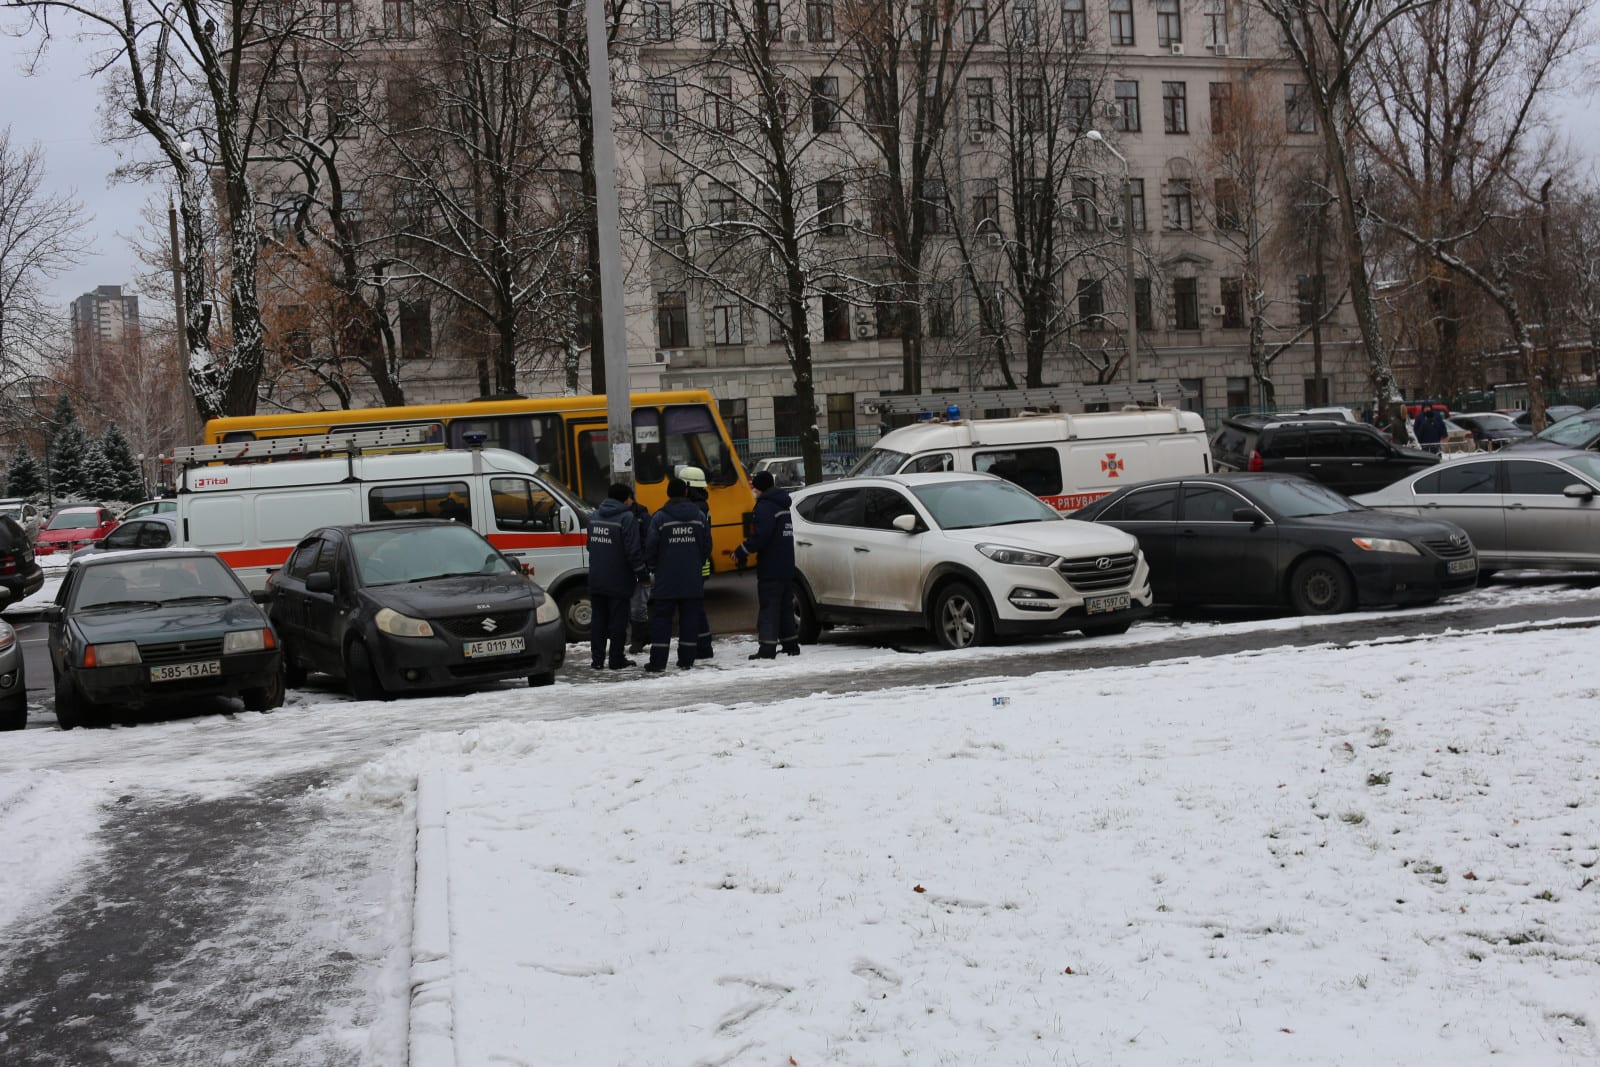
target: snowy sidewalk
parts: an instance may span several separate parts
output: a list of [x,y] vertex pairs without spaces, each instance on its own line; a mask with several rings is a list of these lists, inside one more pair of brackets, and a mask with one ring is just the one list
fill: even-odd
[[1600,876],[1600,723],[1587,673],[1595,636],[1582,631],[1444,637],[1430,644],[1296,650],[815,700],[494,726],[421,738],[362,770],[351,795],[402,791],[422,777],[414,967],[413,1064],[898,1063],[1580,1063],[1599,1055]]

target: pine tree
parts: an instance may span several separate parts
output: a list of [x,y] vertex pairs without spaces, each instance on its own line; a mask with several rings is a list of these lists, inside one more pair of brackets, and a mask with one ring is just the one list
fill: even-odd
[[44,495],[46,487],[43,470],[26,445],[21,443],[13,454],[7,469],[6,484],[6,493],[10,496],[29,498]]
[[99,441],[99,449],[110,464],[115,473],[115,487],[108,497],[123,502],[134,503],[144,499],[145,492],[143,474],[128,442],[114,422],[107,425]]
[[116,500],[120,482],[118,472],[97,441],[88,445],[81,466],[81,480],[78,485],[80,494],[97,502],[106,502]]
[[50,490],[56,500],[68,500],[87,491],[84,482],[84,464],[91,446],[81,426],[75,419],[57,428],[52,438],[50,462],[51,483]]

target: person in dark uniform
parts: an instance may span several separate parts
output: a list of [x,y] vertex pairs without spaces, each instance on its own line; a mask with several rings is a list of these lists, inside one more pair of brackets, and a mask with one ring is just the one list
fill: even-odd
[[775,486],[773,474],[761,470],[751,480],[757,494],[750,536],[731,553],[738,565],[742,567],[751,553],[757,556],[758,615],[757,619],[758,649],[749,659],[774,659],[780,646],[785,654],[799,655],[800,648],[794,610],[793,587],[795,560],[789,493]]
[[591,516],[589,532],[589,589],[591,605],[591,665],[593,669],[632,667],[634,663],[626,658],[625,647],[631,602],[636,586],[648,579],[640,527],[631,508],[633,494],[628,484],[616,483],[609,486],[608,495]]
[[696,640],[702,626],[703,604],[703,567],[711,551],[710,527],[701,509],[687,497],[688,487],[682,479],[674,476],[667,482],[668,501],[651,519],[645,547],[646,564],[654,578],[651,595],[652,640],[647,671],[660,674],[666,667],[675,615],[678,627],[677,666],[686,670],[694,665]]
[[[630,600],[629,615],[630,638],[628,652],[632,656],[644,652],[650,640],[649,602],[651,583],[648,574],[635,588]],[[649,510],[635,498],[630,506],[636,520],[642,544],[648,530],[651,516]]]
[[[706,475],[701,467],[686,466],[680,469],[679,475],[688,487],[688,499],[700,507],[706,519],[709,530],[710,525],[709,494]],[[711,659],[714,655],[712,634],[709,628],[709,616],[702,610],[702,623],[696,641],[696,659]],[[702,578],[707,579],[712,574],[709,555],[702,571]]]

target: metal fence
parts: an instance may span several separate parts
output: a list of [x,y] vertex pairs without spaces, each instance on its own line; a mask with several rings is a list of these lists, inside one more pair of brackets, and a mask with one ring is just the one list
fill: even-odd
[[[873,427],[824,433],[822,439],[824,473],[845,473],[866,452],[875,444],[880,435],[880,429]],[[733,443],[740,457],[747,466],[759,459],[774,456],[801,456],[800,440],[798,436],[763,437],[735,438]]]

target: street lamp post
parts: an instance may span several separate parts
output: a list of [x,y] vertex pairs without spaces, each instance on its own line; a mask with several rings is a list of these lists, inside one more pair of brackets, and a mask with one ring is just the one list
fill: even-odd
[[1131,385],[1138,385],[1138,346],[1137,303],[1133,230],[1134,225],[1131,174],[1127,158],[1106,140],[1100,131],[1092,129],[1085,132],[1088,139],[1100,144],[1122,163],[1124,170],[1123,197],[1123,239],[1125,259],[1124,267],[1126,291],[1126,344],[1128,356],[1128,378]]

